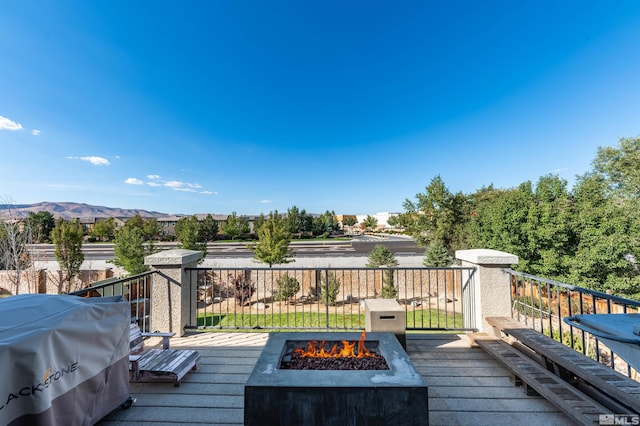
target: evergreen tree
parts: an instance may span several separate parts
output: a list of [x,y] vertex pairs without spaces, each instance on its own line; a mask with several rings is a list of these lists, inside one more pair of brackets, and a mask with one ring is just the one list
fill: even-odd
[[151,241],[145,244],[145,239],[142,230],[136,226],[124,226],[116,232],[114,247],[115,257],[111,262],[118,266],[123,268],[131,275],[136,275],[148,271],[149,267],[144,264],[144,258],[154,252],[154,247]]

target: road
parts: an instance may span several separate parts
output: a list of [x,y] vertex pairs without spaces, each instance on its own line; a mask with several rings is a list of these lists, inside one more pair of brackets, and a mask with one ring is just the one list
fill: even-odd
[[[296,257],[356,256],[366,256],[376,244],[382,244],[391,250],[396,256],[411,255],[423,255],[425,249],[417,247],[414,240],[408,237],[390,236],[385,237],[365,236],[357,236],[350,240],[325,240],[319,241],[311,240],[293,241],[290,246],[294,252]],[[245,242],[236,243],[209,243],[207,258],[234,257],[252,257],[253,253],[248,249]],[[84,244],[82,248],[86,261],[97,260],[108,260],[114,258],[114,244],[95,244]],[[50,244],[33,244],[34,257],[43,261],[55,261],[54,246]],[[164,250],[177,247],[176,243],[156,243],[157,248]]]

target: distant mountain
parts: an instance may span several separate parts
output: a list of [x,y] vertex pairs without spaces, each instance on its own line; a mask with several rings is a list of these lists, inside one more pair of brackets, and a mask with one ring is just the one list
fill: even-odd
[[132,217],[136,215],[143,217],[163,217],[168,215],[160,212],[137,209],[130,209],[114,208],[102,206],[97,206],[80,203],[68,202],[40,202],[42,203],[28,204],[0,205],[0,217],[26,217],[31,212],[36,213],[42,211],[48,211],[55,217],[61,217],[65,219],[103,217]]

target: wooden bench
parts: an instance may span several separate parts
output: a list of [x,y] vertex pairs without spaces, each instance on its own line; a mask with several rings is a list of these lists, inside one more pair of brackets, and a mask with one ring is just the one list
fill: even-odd
[[[130,364],[130,381],[135,382],[166,381],[172,381],[175,386],[179,386],[183,377],[190,371],[196,369],[200,354],[194,350],[181,350],[169,348],[169,339],[175,335],[175,333],[162,333],[158,332],[150,333],[143,333],[135,323],[132,323],[130,327],[130,342],[131,354],[129,358]],[[162,349],[144,349],[144,337],[161,337],[163,340]]]
[[598,424],[600,414],[609,413],[609,409],[595,401],[543,367],[527,356],[504,341],[496,337],[480,333],[470,334],[472,341],[505,366],[511,373],[516,385],[522,385],[523,389],[527,395],[540,395],[553,404],[577,423],[583,425],[591,425]]
[[494,327],[497,336],[502,333],[515,339],[539,356],[544,366],[565,380],[572,382],[582,391],[618,413],[636,414],[640,413],[640,384],[618,372],[527,326],[509,317],[490,317],[486,319],[489,324]]

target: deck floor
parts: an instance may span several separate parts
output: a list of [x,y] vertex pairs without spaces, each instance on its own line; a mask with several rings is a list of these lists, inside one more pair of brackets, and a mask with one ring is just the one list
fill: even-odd
[[[520,388],[511,383],[508,372],[480,348],[471,348],[465,335],[445,334],[408,334],[407,339],[407,351],[413,363],[429,387],[429,425],[478,425],[517,424],[572,425],[572,421],[544,399],[525,395]],[[200,333],[172,340],[171,348],[197,349],[202,355],[197,370],[187,374],[179,388],[167,383],[153,383],[131,384],[131,393],[138,401],[127,410],[117,409],[100,422],[100,426],[131,425],[174,425],[178,424],[241,425],[243,421],[244,386],[268,337],[268,333]]]

